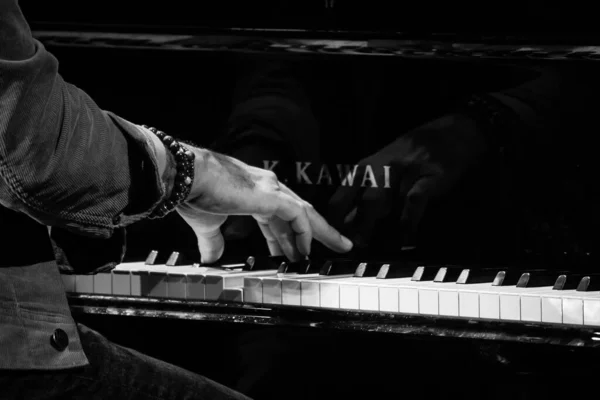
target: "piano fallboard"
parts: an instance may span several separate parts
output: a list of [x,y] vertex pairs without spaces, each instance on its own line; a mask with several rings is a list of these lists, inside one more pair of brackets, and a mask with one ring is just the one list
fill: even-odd
[[168,319],[267,326],[280,326],[401,335],[413,338],[427,338],[487,341],[583,348],[600,348],[600,329],[588,327],[517,321],[505,321],[405,314],[392,314],[377,312],[333,310],[281,305],[260,306],[230,302],[216,302],[147,298],[122,296],[70,293],[67,296],[73,315],[98,315]]

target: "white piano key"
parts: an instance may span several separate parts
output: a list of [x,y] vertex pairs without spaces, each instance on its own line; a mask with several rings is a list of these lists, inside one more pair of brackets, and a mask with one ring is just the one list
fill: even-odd
[[[415,282],[411,282],[411,278],[396,278],[394,279],[378,279],[382,283],[378,283],[380,290],[380,300],[382,291],[390,296],[383,307],[383,308],[403,313],[418,313],[418,290],[415,285]],[[383,301],[380,301],[380,308],[381,309]],[[394,304],[397,297],[397,306]]]
[[[341,300],[339,284],[345,280],[343,279],[351,278],[351,275],[339,275],[335,276],[320,275],[310,278],[305,278],[301,280],[301,305],[309,307],[323,307],[323,304],[335,305],[335,299],[336,295]],[[340,300],[339,307],[343,306],[342,305]],[[325,303],[321,300],[325,298]]]
[[556,291],[555,295],[550,295],[542,296],[541,302],[542,314],[542,322],[551,323],[562,323],[563,316],[562,309],[562,299],[560,295],[562,291]]
[[[359,286],[359,309],[365,311],[380,311],[379,296],[379,288],[376,282],[362,282]],[[371,279],[369,278],[360,278],[363,279]]]
[[419,314],[419,288],[402,287],[402,285],[399,289],[399,311],[402,313]]
[[243,287],[244,293],[243,297],[245,302],[249,303],[262,304],[263,302],[263,281],[264,277],[245,277]]
[[351,284],[340,283],[339,287],[340,309],[358,310],[360,308],[359,291],[359,285]]
[[281,283],[282,295],[282,304],[287,305],[301,306],[301,285],[300,281],[296,279],[297,277],[288,276],[288,277],[282,279]]
[[169,267],[164,264],[157,265],[148,265],[139,271],[132,271],[132,275],[140,275],[141,296],[146,297],[150,297],[167,298],[168,296],[167,274]]
[[564,297],[562,300],[563,322],[564,324],[568,324],[583,325],[583,300],[580,298],[572,298]]
[[439,293],[437,289],[433,288],[422,288],[418,290],[418,309],[420,314],[431,315],[439,315]]
[[70,274],[61,274],[61,278],[66,292],[73,293],[76,291],[75,288],[76,275]]
[[486,319],[500,319],[500,297],[499,293],[492,293],[486,292],[479,294],[479,317]]
[[531,322],[542,322],[544,317],[544,299],[548,296],[555,296],[559,293],[564,291],[553,290],[551,286],[546,287],[534,288],[525,288],[521,289],[521,320]]
[[75,292],[79,293],[94,294],[94,275],[75,275]]
[[94,294],[112,294],[112,272],[101,272],[94,275]]
[[[439,315],[446,316],[452,316],[459,317],[459,293],[457,289],[450,290],[444,289],[439,290]],[[456,284],[453,285],[457,286]]]
[[379,307],[381,312],[390,312],[395,313],[399,312],[399,293],[398,288],[393,287],[389,286],[380,286],[379,289]]
[[117,269],[118,265],[112,272],[111,276],[112,282],[112,289],[113,295],[127,296],[131,296],[131,278],[130,271]]
[[243,288],[239,287],[240,288],[228,288],[224,289],[220,296],[220,300],[224,301],[233,302],[243,302],[244,300],[243,295],[244,293]]
[[471,291],[460,291],[458,295],[459,295],[459,317],[476,318],[480,318],[479,293]]
[[244,277],[255,276],[267,276],[275,274],[277,270],[267,270],[263,271],[255,271],[233,272],[222,274],[216,274],[210,273],[205,275],[205,296],[206,300],[223,300],[221,295],[224,289],[235,288],[233,287],[243,288]]
[[262,283],[262,298],[263,304],[282,304],[282,277],[272,276],[274,277],[267,277],[263,278]]
[[593,293],[594,298],[588,298],[584,299],[584,310],[583,308],[584,316],[584,325],[595,326],[600,326],[600,293],[596,292],[597,293]]
[[327,308],[340,309],[340,287],[339,283],[323,281],[320,286],[320,296],[319,301],[320,307]]
[[179,299],[202,300],[204,299],[204,288],[202,280],[202,275],[211,269],[209,268],[200,266],[191,264],[193,265],[169,266],[166,278],[168,298]]
[[146,266],[144,262],[129,262],[127,263],[122,263],[117,265],[113,271],[113,292],[117,287],[115,294],[129,295],[134,296],[141,296],[141,284],[139,275],[132,275],[132,271],[140,271]]

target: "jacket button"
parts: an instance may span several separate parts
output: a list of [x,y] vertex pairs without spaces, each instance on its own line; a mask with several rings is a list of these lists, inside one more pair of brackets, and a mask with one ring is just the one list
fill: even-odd
[[59,351],[63,351],[67,348],[69,343],[69,339],[67,334],[64,330],[60,329],[56,329],[52,335],[51,338],[51,344],[55,349]]

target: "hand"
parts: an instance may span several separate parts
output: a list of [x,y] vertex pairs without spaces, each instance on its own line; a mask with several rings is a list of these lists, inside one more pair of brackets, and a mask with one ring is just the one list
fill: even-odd
[[[358,246],[367,245],[377,223],[388,217],[398,202],[402,207],[400,226],[405,240],[410,242],[422,218],[429,200],[433,197],[444,193],[456,183],[469,166],[475,163],[485,152],[486,144],[474,121],[461,115],[448,115],[418,128],[399,138],[378,152],[362,160],[359,165],[363,170],[356,173],[356,177],[362,177],[365,166],[370,165],[375,175],[375,182],[380,183],[378,188],[362,188],[358,186],[340,187],[330,200],[331,216],[354,232],[353,242]],[[389,188],[381,187],[385,179],[383,166],[390,166]]]
[[191,192],[186,202],[177,207],[177,211],[192,228],[197,236],[202,263],[213,263],[222,256],[224,249],[224,241],[220,228],[229,215],[250,215],[254,217],[267,241],[269,249],[273,255],[285,255],[291,260],[297,260],[310,254],[311,244],[313,238],[319,241],[332,250],[340,253],[350,251],[353,244],[327,223],[323,217],[317,213],[311,205],[303,200],[278,180],[274,172],[250,166],[234,158],[205,150],[193,149],[196,155],[196,175]]

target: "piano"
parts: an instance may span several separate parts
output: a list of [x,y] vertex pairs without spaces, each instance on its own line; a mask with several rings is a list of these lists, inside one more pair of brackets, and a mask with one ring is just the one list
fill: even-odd
[[[570,385],[549,385],[550,379],[585,379],[592,376],[600,345],[600,271],[598,267],[598,221],[597,158],[592,141],[594,124],[577,113],[563,115],[570,125],[569,134],[522,139],[531,157],[511,154],[500,160],[489,160],[465,179],[465,183],[428,209],[416,249],[400,247],[395,216],[381,222],[367,250],[335,256],[316,245],[310,259],[296,262],[269,255],[259,232],[228,241],[224,258],[216,265],[202,265],[192,232],[174,212],[161,221],[143,221],[129,227],[126,259],[111,271],[90,275],[62,274],[73,316],[116,341],[203,374],[261,398],[321,398],[412,394],[422,396],[429,391],[475,398],[491,398],[519,394],[527,387],[529,398],[549,398],[578,391]],[[461,17],[444,18],[452,9],[429,13],[415,5],[410,18],[399,21],[384,2],[313,1],[274,3],[268,1],[207,6],[199,20],[182,5],[160,10],[147,6],[138,15],[114,12],[108,4],[96,13],[75,13],[77,4],[65,1],[51,9],[23,7],[36,36],[60,59],[63,77],[90,93],[102,106],[132,121],[152,125],[203,146],[211,146],[222,134],[232,111],[237,78],[264,61],[289,63],[302,79],[320,125],[317,138],[320,154],[293,160],[277,174],[322,211],[334,187],[318,184],[321,164],[352,164],[389,141],[394,136],[434,117],[466,93],[507,87],[527,76],[526,69],[552,66],[587,76],[600,58],[600,39],[581,15],[581,32],[544,32],[557,21],[556,9],[546,16],[521,10],[512,27],[460,30]],[[289,153],[235,153],[231,153],[257,166],[284,165]],[[288,388],[296,381],[314,382],[314,392]],[[418,21],[438,24],[439,30],[413,29]],[[537,15],[538,30],[518,30]],[[305,177],[298,172],[297,163],[312,162]],[[260,349],[244,357],[244,347]],[[266,368],[259,358],[276,360]],[[479,6],[462,1],[466,9]]]

